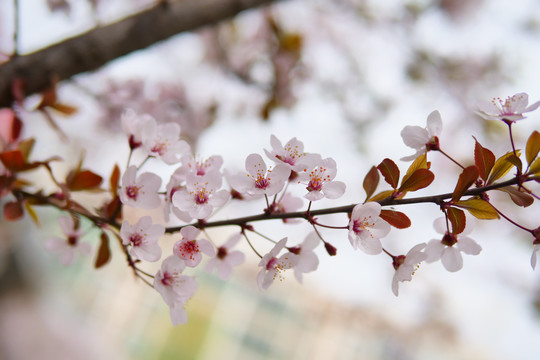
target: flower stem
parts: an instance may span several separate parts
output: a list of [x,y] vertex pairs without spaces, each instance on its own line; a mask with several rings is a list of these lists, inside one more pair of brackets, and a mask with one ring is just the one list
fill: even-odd
[[464,169],[464,166],[462,165],[454,159],[441,149],[440,148],[436,150],[438,151],[446,157],[457,165],[461,168]]

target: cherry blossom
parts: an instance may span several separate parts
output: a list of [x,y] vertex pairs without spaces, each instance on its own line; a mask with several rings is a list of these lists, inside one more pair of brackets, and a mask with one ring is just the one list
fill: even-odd
[[214,171],[219,172],[222,165],[223,161],[222,157],[218,155],[214,155],[203,161],[196,160],[192,155],[184,155],[181,159],[182,164],[175,172],[173,176],[177,177],[180,179],[185,180],[188,174],[193,174],[198,176],[202,176]]
[[181,190],[186,188],[182,180],[181,180],[173,174],[170,179],[169,183],[167,184],[166,191],[165,201],[163,206],[164,216],[165,221],[169,222],[171,212],[179,219],[185,222],[189,222],[193,219],[187,212],[179,210],[178,208],[173,205],[172,198],[177,191]]
[[198,265],[202,258],[202,253],[211,257],[215,256],[215,251],[213,245],[208,240],[204,239],[195,240],[201,231],[193,226],[188,226],[181,229],[180,234],[182,235],[182,239],[177,241],[173,246],[173,251],[176,256],[184,261],[186,266],[190,267],[194,267]]
[[231,251],[232,248],[237,244],[241,237],[240,232],[231,236],[227,241],[227,242],[218,248],[216,256],[208,260],[206,267],[206,270],[210,272],[216,269],[218,275],[223,281],[229,278],[232,272],[233,267],[242,264],[245,260],[245,256],[242,252],[237,250]]
[[149,209],[157,208],[161,204],[161,200],[158,194],[158,191],[161,185],[161,179],[157,174],[146,172],[137,176],[137,167],[132,164],[126,171],[122,177],[121,186],[119,193],[119,197],[123,204],[138,208]]
[[269,170],[261,156],[257,154],[250,154],[245,161],[245,166],[248,174],[238,174],[229,177],[229,181],[232,187],[242,194],[246,194],[252,196],[262,195],[273,196],[283,189],[290,175],[290,169],[283,165],[279,164],[273,169]]
[[294,267],[294,272],[295,276],[300,283],[302,283],[302,277],[303,273],[313,272],[318,268],[319,260],[317,256],[313,250],[321,243],[321,241],[318,236],[315,232],[311,232],[305,239],[302,243],[295,247],[289,248],[289,252],[296,255],[296,263]]
[[[303,202],[301,198],[293,196],[290,192],[286,192],[279,201],[275,205],[274,213],[284,213],[293,212],[298,210],[302,208]],[[298,223],[302,221],[299,219],[283,219],[283,222],[288,223]]]
[[132,225],[126,219],[122,224],[120,231],[123,245],[130,245],[129,250],[129,254],[137,259],[155,262],[161,258],[162,251],[158,243],[158,241],[165,232],[165,226],[158,224],[152,224],[152,219],[148,216],[143,216],[136,224]]
[[368,254],[376,255],[382,251],[382,245],[380,239],[386,236],[390,231],[390,225],[380,217],[381,207],[379,203],[375,202],[370,202],[363,204],[359,204],[354,207],[351,216],[349,224],[349,230],[348,237],[354,249],[358,249],[359,248]]
[[337,166],[335,161],[331,158],[322,159],[319,155],[308,158],[304,166],[303,171],[299,173],[298,178],[299,182],[307,184],[306,188],[308,192],[304,197],[311,201],[319,200],[325,197],[329,199],[336,199],[342,196],[345,191],[345,183],[338,181],[333,181],[337,172]]
[[533,248],[533,250],[530,261],[531,265],[531,266],[533,269],[534,270],[536,266],[537,260],[537,253],[540,249],[540,244],[535,244]]
[[198,219],[204,219],[210,216],[214,208],[222,206],[229,200],[230,196],[229,192],[225,190],[215,191],[222,186],[222,179],[220,174],[216,172],[211,172],[202,176],[198,176],[191,174],[187,176],[186,183],[186,188],[175,192],[172,198],[173,205],[186,212],[193,218]]
[[413,247],[406,255],[402,255],[394,257],[393,265],[395,270],[395,273],[392,282],[392,290],[396,297],[398,294],[398,290],[399,282],[411,281],[414,274],[418,267],[420,262],[424,261],[428,257],[422,250],[427,246],[424,242]]
[[282,249],[284,248],[288,238],[283,238],[272,248],[270,252],[264,255],[258,265],[258,266],[262,267],[257,276],[257,283],[261,289],[267,289],[273,282],[276,278],[283,279],[282,274],[281,273],[287,269],[293,268],[297,263],[297,255],[287,252],[278,258],[277,256]]
[[81,234],[81,230],[76,226],[75,222],[71,216],[61,216],[58,220],[61,229],[65,236],[64,238],[56,237],[49,238],[45,244],[45,248],[52,253],[59,255],[61,264],[65,266],[71,265],[76,260],[77,252],[83,255],[89,255],[91,251],[91,246],[88,244],[80,241]]
[[529,106],[528,107],[528,94],[524,93],[517,93],[503,101],[501,98],[493,98],[491,102],[483,102],[479,104],[479,112],[476,113],[483,118],[489,120],[501,120],[507,122],[513,122],[524,119],[523,113],[532,111],[536,109],[540,106],[540,100]]
[[129,140],[130,148],[133,149],[140,147],[142,144],[142,135],[144,126],[147,121],[155,121],[151,116],[146,114],[138,115],[134,110],[130,109],[126,109],[122,114],[121,119],[121,125],[124,132],[129,136]]
[[181,157],[190,151],[190,145],[185,141],[180,139],[180,125],[173,123],[158,124],[154,121],[145,121],[144,126],[142,140],[143,144],[149,155],[159,157],[166,163],[170,165],[179,162]]
[[475,241],[467,236],[472,230],[472,227],[467,226],[465,230],[459,235],[451,233],[447,231],[445,218],[439,218],[434,221],[434,227],[437,232],[444,235],[443,236],[442,240],[434,239],[429,241],[425,249],[425,253],[427,254],[426,262],[431,263],[440,259],[443,265],[448,271],[453,272],[460,270],[463,266],[463,260],[461,252],[471,255],[478,255],[482,249]]
[[442,131],[442,120],[439,112],[436,110],[429,114],[427,121],[427,126],[423,128],[419,126],[405,126],[401,132],[401,137],[406,145],[416,150],[415,154],[401,158],[401,160],[406,161],[414,160],[414,159],[430,150],[437,150],[439,147],[439,137]]
[[284,165],[288,167],[292,170],[298,172],[302,170],[302,161],[313,154],[308,154],[303,151],[304,147],[303,143],[295,137],[290,140],[283,146],[275,135],[271,135],[270,141],[272,147],[272,151],[264,150],[266,154],[270,159],[278,164]]
[[174,326],[187,322],[187,315],[184,309],[185,304],[193,295],[197,289],[197,285],[195,279],[182,273],[186,266],[184,262],[175,256],[168,256],[162,263],[161,268],[154,277],[154,281],[153,286],[161,295],[163,299],[170,309],[170,317]]

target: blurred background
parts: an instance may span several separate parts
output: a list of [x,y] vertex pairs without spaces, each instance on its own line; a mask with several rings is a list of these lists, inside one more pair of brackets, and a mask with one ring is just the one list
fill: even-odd
[[[33,156],[38,160],[59,154],[64,160],[53,165],[60,178],[75,166],[84,152],[86,166],[107,178],[116,163],[124,170],[129,150],[119,119],[125,108],[152,115],[161,122],[177,121],[195,153],[205,158],[218,153],[224,158],[224,167],[233,172],[243,170],[246,155],[269,149],[271,133],[285,143],[294,136],[304,142],[305,150],[336,159],[339,179],[348,185],[344,198],[316,203],[312,209],[363,202],[362,180],[371,167],[389,156],[405,171],[408,165],[398,159],[414,151],[404,145],[399,134],[404,125],[425,126],[428,114],[437,109],[443,117],[442,148],[464,164],[473,164],[474,136],[499,157],[509,150],[507,128],[501,123],[482,120],[474,113],[480,101],[527,91],[531,103],[540,100],[540,3],[533,0],[506,1],[502,0],[287,0],[243,12],[234,18],[177,36],[113,61],[97,71],[81,74],[58,84],[59,99],[78,110],[71,116],[53,113],[54,122],[69,136],[66,142],[34,108],[40,96],[29,97],[20,112],[25,125],[23,136],[37,138]],[[62,235],[57,222],[60,211],[37,208],[41,226],[36,226],[29,217],[15,223],[0,219],[0,359],[461,359],[536,359],[540,350],[540,278],[530,265],[531,236],[502,221],[477,222],[471,236],[484,248],[479,256],[464,256],[464,269],[450,274],[438,263],[421,265],[410,283],[401,283],[399,298],[391,293],[393,270],[389,257],[368,255],[351,250],[345,230],[322,231],[325,239],[337,247],[339,255],[331,257],[319,246],[320,269],[305,276],[301,285],[291,276],[261,292],[255,282],[258,258],[243,244],[247,259],[227,282],[198,268],[189,273],[196,276],[200,289],[187,305],[188,324],[172,327],[167,307],[158,293],[134,277],[116,243],[112,243],[113,261],[97,271],[93,266],[94,253],[65,268],[43,246],[48,238]],[[13,50],[13,31],[18,13],[18,53],[26,54],[156,5],[152,0],[3,0],[0,4],[0,50],[6,62]],[[392,231],[382,242],[393,254],[405,253],[416,244],[438,237],[431,224],[441,215],[434,205],[416,205],[399,208],[412,218],[412,228]],[[437,180],[418,195],[451,192],[460,169],[435,152],[428,154]],[[492,194],[502,211],[528,228],[539,227],[539,204],[525,209],[512,205],[504,194]],[[255,225],[258,231],[278,240],[287,235],[292,243],[300,243],[311,228],[305,224],[292,225],[270,222]],[[514,126],[516,146],[522,149],[532,130],[540,130],[540,114],[534,112]],[[261,200],[231,205],[217,214],[216,219],[260,213],[265,204]],[[144,168],[162,175],[165,184],[175,168],[151,160]],[[83,221],[84,240],[97,249],[99,232]],[[207,231],[216,243],[223,243],[234,229],[226,228]],[[45,173],[36,170],[27,176],[52,192]],[[78,200],[92,207],[104,200],[92,194],[80,194]],[[161,239],[164,256],[170,255],[175,236]],[[324,223],[342,225],[347,221],[338,215],[324,217]],[[154,274],[160,264],[143,264],[146,271]],[[262,249],[270,244],[264,240],[256,239]]]

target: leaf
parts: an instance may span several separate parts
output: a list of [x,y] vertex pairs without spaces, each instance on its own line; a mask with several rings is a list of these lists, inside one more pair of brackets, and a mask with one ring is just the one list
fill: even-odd
[[24,201],[24,206],[27,212],[30,216],[34,222],[39,228],[40,226],[40,224],[38,216],[32,205],[27,201],[25,203]]
[[474,216],[479,219],[498,219],[499,217],[497,212],[490,203],[486,201],[476,197],[462,201],[456,201],[455,205],[461,208],[468,210],[470,214]]
[[6,220],[11,221],[15,221],[21,219],[24,215],[24,211],[21,203],[17,201],[13,201],[11,202],[7,202],[4,206],[4,216]]
[[100,238],[100,244],[95,262],[94,266],[96,267],[94,268],[99,268],[103,266],[108,262],[110,261],[111,256],[109,244],[109,239],[108,235],[104,232],[102,232]]
[[391,159],[385,158],[377,167],[385,179],[385,180],[393,189],[397,188],[399,181],[400,173],[399,169],[395,163]]
[[475,160],[475,164],[478,169],[479,175],[484,181],[487,181],[488,176],[495,162],[495,155],[488,149],[481,146],[479,142],[475,139],[476,143],[475,144],[474,156]]
[[526,146],[526,155],[527,163],[530,165],[534,160],[537,156],[540,151],[540,134],[539,132],[535,130],[531,135],[528,140]]
[[[495,181],[501,178],[507,174],[510,170],[514,164],[508,159],[513,156],[514,156],[513,152],[509,152],[498,159],[497,159],[491,171],[487,181],[486,185],[492,184]],[[517,152],[517,156],[521,155],[519,149]]]
[[537,158],[530,167],[529,169],[529,173],[537,175],[540,175],[540,158]]
[[102,177],[96,174],[89,170],[83,170],[73,174],[67,177],[71,179],[67,184],[70,190],[74,191],[89,190],[94,188],[99,187],[102,181]]
[[456,208],[455,207],[451,207],[447,209],[447,214],[448,218],[452,225],[452,232],[455,234],[459,234],[463,232],[466,226],[466,217],[464,211]]
[[522,170],[522,163],[521,159],[516,156],[512,154],[512,155],[508,157],[507,161],[511,162],[519,171],[521,174]]
[[496,189],[505,192],[509,195],[512,201],[517,205],[523,207],[527,207],[531,205],[534,201],[534,198],[528,194],[525,193],[520,191],[515,187],[511,186]]
[[116,163],[111,174],[109,182],[110,186],[110,190],[114,198],[117,194],[118,185],[120,177],[120,170]]
[[6,168],[10,170],[15,172],[19,171],[24,168],[25,160],[23,154],[20,150],[15,150],[11,151],[7,151],[0,153],[0,159]]
[[23,158],[27,161],[29,158],[31,152],[35,143],[35,139],[31,138],[23,140],[19,143],[18,148],[21,152],[23,156]]
[[430,168],[430,164],[427,160],[427,153],[424,153],[416,158],[413,162],[409,167],[405,175],[402,180],[402,184],[406,182],[409,177],[418,169],[428,169]]
[[74,114],[76,111],[77,113],[77,108],[69,105],[57,102],[53,104],[50,107],[63,114],[68,116]]
[[383,191],[375,195],[367,201],[375,201],[375,202],[383,200],[393,195],[395,191],[393,190],[385,190],[387,191]]
[[433,182],[434,178],[434,174],[428,169],[421,168],[416,170],[413,174],[403,181],[399,190],[400,192],[415,191],[424,188],[428,186]]
[[477,179],[479,175],[478,169],[474,164],[464,169],[460,175],[452,196],[452,199],[454,202],[459,200],[461,197]]
[[380,215],[380,217],[391,225],[399,229],[407,228],[411,226],[411,220],[404,213],[392,210],[382,209]]

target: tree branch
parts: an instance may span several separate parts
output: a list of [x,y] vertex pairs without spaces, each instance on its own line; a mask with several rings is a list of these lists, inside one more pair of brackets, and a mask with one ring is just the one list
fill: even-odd
[[179,1],[166,2],[112,24],[94,29],[88,32],[27,55],[15,57],[0,67],[0,107],[10,106],[15,99],[12,93],[12,84],[15,79],[23,79],[24,89],[26,95],[44,91],[51,83],[53,76],[60,80],[67,79],[77,74],[98,69],[106,63],[136,50],[142,49],[181,32],[193,30],[206,25],[210,25],[231,17],[244,10],[275,1],[276,0],[177,0]]

